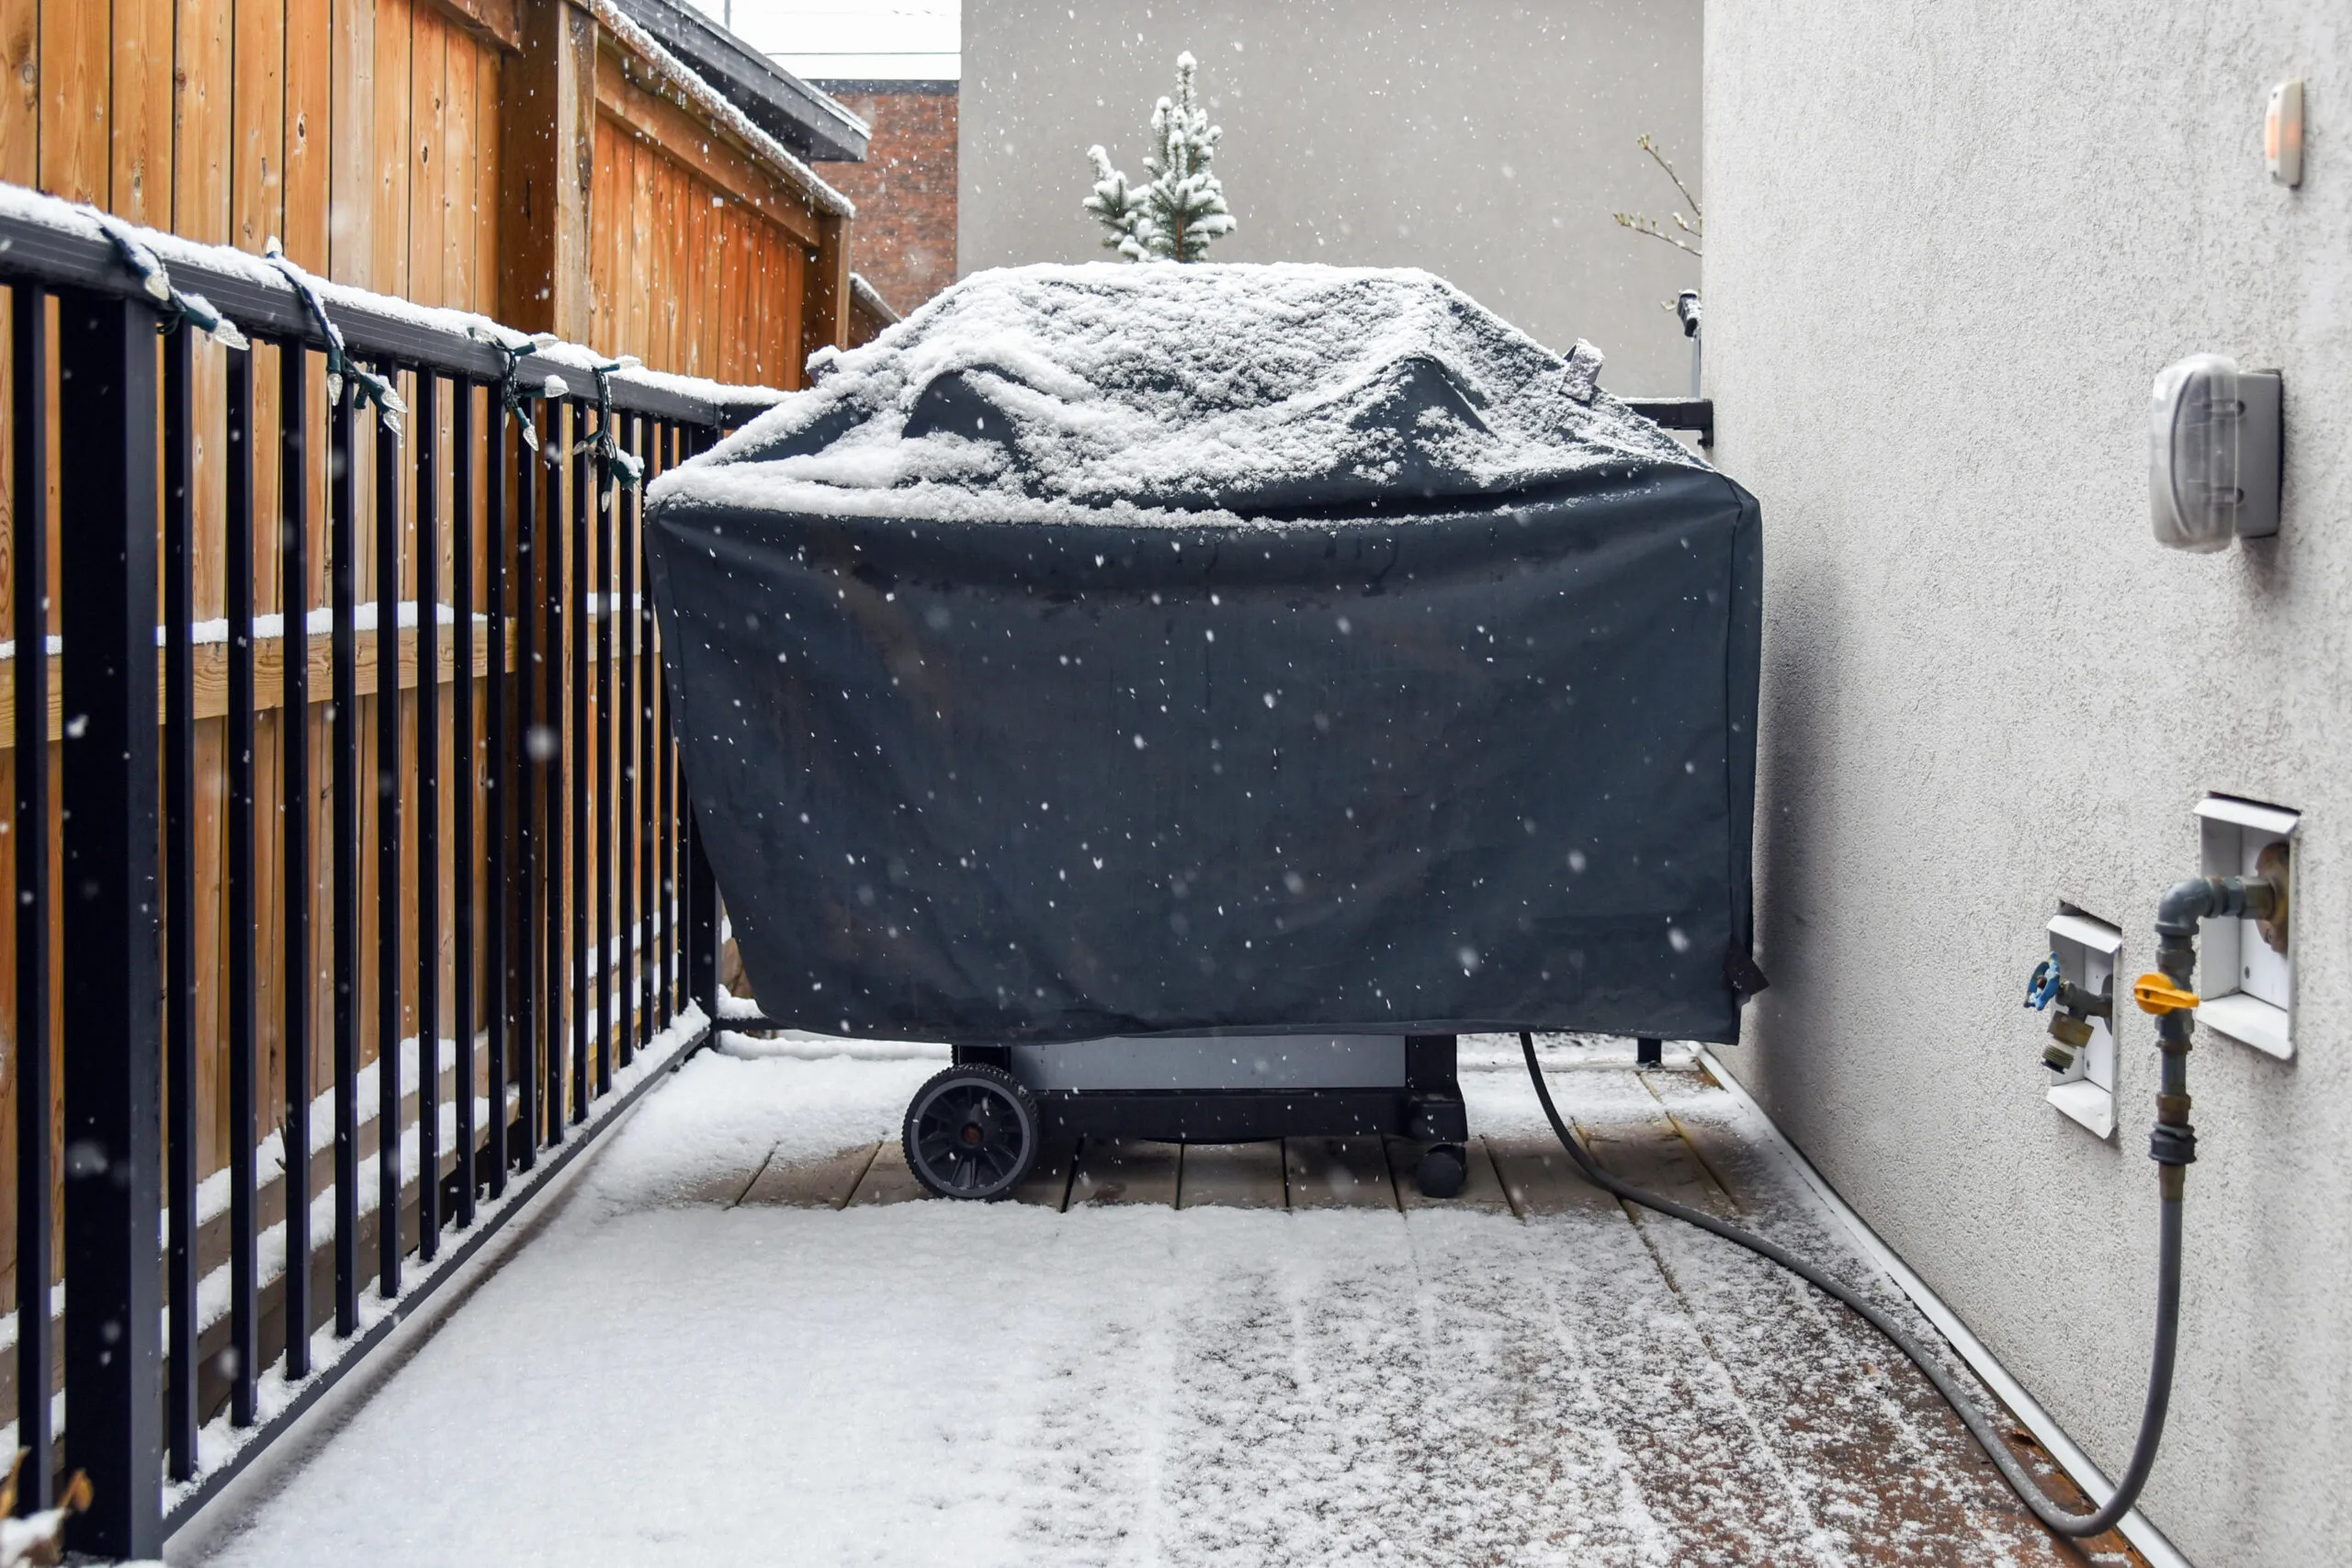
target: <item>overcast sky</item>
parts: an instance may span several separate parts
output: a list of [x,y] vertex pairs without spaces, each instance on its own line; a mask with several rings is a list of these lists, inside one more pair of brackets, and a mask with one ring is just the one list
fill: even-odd
[[690,0],[707,13],[729,20],[738,35],[800,76],[834,79],[960,79],[960,0]]

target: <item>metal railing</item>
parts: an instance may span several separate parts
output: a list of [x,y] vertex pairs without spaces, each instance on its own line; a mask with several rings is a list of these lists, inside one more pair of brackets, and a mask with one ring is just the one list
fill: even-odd
[[[163,1540],[409,1313],[659,1070],[706,1036],[717,1005],[718,905],[676,766],[628,458],[657,475],[767,405],[773,395],[584,370],[581,353],[506,334],[349,290],[323,291],[353,364],[407,389],[408,432],[369,412],[351,375],[321,399],[325,332],[295,288],[246,255],[146,236],[182,293],[200,293],[252,339],[243,349],[204,341],[90,220],[13,190],[0,214],[0,285],[7,286],[15,777],[16,1401],[22,1508],[48,1506],[61,1476],[85,1470],[96,1497],[70,1543],[103,1556],[159,1557]],[[199,627],[198,601],[216,596],[223,615]]]

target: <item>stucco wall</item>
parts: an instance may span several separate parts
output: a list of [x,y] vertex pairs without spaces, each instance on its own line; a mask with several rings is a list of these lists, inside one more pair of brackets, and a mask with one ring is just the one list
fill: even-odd
[[[1760,494],[1767,525],[1767,605],[1758,849],[1763,964],[1773,978],[1731,1064],[1806,1152],[2112,1474],[2139,1414],[2152,1314],[2155,1183],[2145,1151],[2156,1073],[2151,1021],[2132,1011],[2120,1029],[2120,1134],[2104,1144],[2044,1105],[2039,1021],[2018,1005],[2047,919],[2064,899],[2123,927],[2125,977],[2149,968],[2159,892],[2199,866],[2191,807],[2209,790],[2277,802],[2304,812],[2295,895],[2298,1056],[2284,1064],[2203,1031],[2190,1064],[2201,1159],[2188,1173],[2187,1299],[2175,1415],[2145,1510],[2199,1563],[2288,1567],[2352,1559],[2352,13],[2337,0],[2257,0],[2240,6],[1736,0],[1706,10],[1708,378],[1722,432],[1715,459]],[[2282,535],[2209,558],[2158,549],[2146,525],[2145,406],[2155,370],[2199,349],[2285,369],[2288,445]],[[2259,134],[2268,85],[2290,74],[2310,79],[2308,178],[2295,193],[2267,180]]]
[[1688,390],[1688,347],[1664,301],[1697,282],[1698,262],[1613,224],[1612,209],[1666,215],[1674,191],[1634,143],[1645,131],[1658,136],[1702,198],[1699,134],[1700,0],[1565,0],[1544,5],[1478,0],[965,0],[959,251],[964,272],[1027,261],[1100,259],[1099,230],[1080,208],[1092,182],[1084,150],[1100,141],[1134,182],[1143,180],[1151,104],[1172,88],[1174,57],[1187,47],[1201,60],[1204,94],[1225,134],[1216,164],[1241,227],[1215,250],[1216,259],[1423,266],[1444,276],[1545,344],[1565,350],[1580,334],[1607,352],[1606,386],[1627,394],[1679,395]]

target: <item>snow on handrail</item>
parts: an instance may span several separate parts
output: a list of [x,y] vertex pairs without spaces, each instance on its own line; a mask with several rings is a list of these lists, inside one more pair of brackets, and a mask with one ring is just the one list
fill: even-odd
[[[475,313],[432,306],[322,280],[314,283],[322,303],[355,355],[378,363],[421,367],[484,382],[499,380],[508,369],[500,341],[521,346],[526,335]],[[0,282],[24,281],[124,298],[144,297],[140,280],[121,265],[116,243],[91,216],[69,203],[17,185],[0,182]],[[198,290],[248,333],[323,348],[323,339],[292,283],[265,258],[232,247],[202,243],[154,230],[120,225],[163,261],[180,286]],[[614,405],[628,412],[715,426],[742,423],[786,396],[775,388],[733,385],[640,368],[613,375]],[[585,345],[556,342],[537,346],[520,361],[521,372],[533,379],[609,363],[609,357]]]

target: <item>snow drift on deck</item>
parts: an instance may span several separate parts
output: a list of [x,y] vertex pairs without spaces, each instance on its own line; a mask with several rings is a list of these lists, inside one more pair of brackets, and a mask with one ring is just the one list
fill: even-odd
[[1418,269],[1349,269],[1303,265],[1099,265],[1007,268],[973,275],[865,347],[812,360],[819,382],[656,487],[655,495],[824,515],[885,515],[941,521],[1035,521],[1071,512],[1260,513],[1334,503],[1493,495],[1544,484],[1604,463],[1701,464],[1679,444],[1596,386],[1602,355],[1582,342],[1565,358],[1535,343],[1441,279]]

